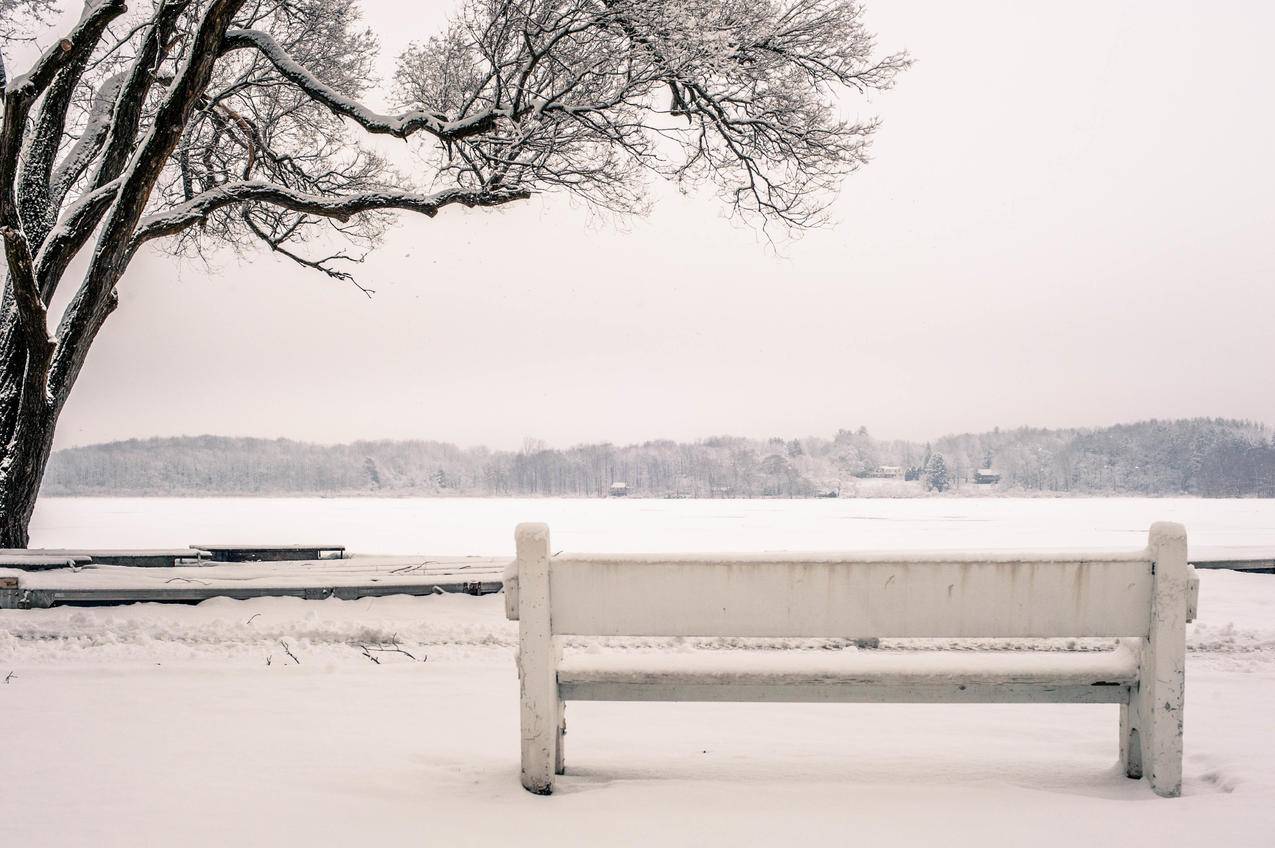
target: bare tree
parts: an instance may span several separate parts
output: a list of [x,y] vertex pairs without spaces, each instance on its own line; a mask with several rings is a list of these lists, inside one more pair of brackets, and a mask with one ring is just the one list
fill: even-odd
[[[646,176],[715,185],[733,210],[764,225],[815,226],[839,179],[862,164],[876,123],[842,121],[836,108],[843,93],[887,88],[909,61],[903,53],[876,58],[854,0],[468,0],[444,33],[405,51],[394,80],[400,113],[382,115],[360,103],[378,47],[352,0],[155,0],[130,13],[122,0],[88,0],[78,21],[20,76],[0,74],[5,96],[0,145],[0,229],[6,255],[0,320],[0,546],[23,546],[57,421],[95,337],[118,302],[117,287],[136,251],[157,238],[179,253],[260,245],[305,266],[354,283],[349,269],[380,236],[393,209],[433,216],[449,206],[494,207],[554,189],[569,192],[600,208],[624,214],[644,209]],[[421,182],[407,178],[359,141],[366,135],[385,135],[422,145],[432,169]],[[22,22],[51,14],[50,0],[0,0],[0,41],[22,37]],[[54,330],[47,310],[77,256],[86,268]]]

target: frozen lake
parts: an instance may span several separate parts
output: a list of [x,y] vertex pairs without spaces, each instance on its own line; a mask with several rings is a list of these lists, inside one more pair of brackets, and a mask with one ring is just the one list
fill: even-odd
[[405,498],[49,498],[39,501],[31,526],[32,547],[169,547],[195,544],[312,542],[338,544],[364,554],[511,555],[516,523],[542,520],[550,525],[555,549],[583,551],[839,550],[917,548],[981,548],[1134,547],[1142,545],[1151,522],[1168,519],[1186,524],[1194,552],[1217,547],[1275,549],[1275,500],[1104,498],[1078,499],[932,498],[908,499],[744,500]]

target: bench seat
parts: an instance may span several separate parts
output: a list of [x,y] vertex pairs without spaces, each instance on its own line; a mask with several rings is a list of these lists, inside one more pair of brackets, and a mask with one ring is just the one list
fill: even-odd
[[557,680],[562,700],[858,702],[862,703],[1001,702],[1123,703],[1138,677],[1138,657],[1124,644],[1114,650],[1089,652],[1055,651],[872,651],[774,651],[762,652],[715,651],[690,654],[604,653],[566,654],[557,669]]

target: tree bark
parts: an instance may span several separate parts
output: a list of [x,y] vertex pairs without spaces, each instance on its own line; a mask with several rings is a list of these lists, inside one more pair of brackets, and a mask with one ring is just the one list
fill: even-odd
[[[53,406],[46,398],[38,398],[35,403],[24,403],[21,397],[11,399],[21,407],[18,423],[9,442],[0,453],[0,548],[26,548],[29,541],[28,528],[53,442],[57,416]],[[8,385],[15,375],[9,373],[16,367],[19,371],[15,378],[21,382],[26,363],[2,363],[4,384]]]

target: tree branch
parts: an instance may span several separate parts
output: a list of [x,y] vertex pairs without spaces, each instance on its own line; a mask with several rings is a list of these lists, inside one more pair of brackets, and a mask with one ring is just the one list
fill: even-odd
[[245,0],[211,0],[186,46],[188,56],[155,113],[152,123],[120,177],[121,183],[98,236],[92,262],[79,289],[65,311],[58,330],[58,344],[49,379],[51,393],[59,404],[65,401],[98,330],[119,301],[115,287],[136,248],[132,236],[158,178],[176,146],[198,100],[210,80],[226,28]]
[[92,7],[86,4],[84,20],[72,35],[75,40],[72,47],[67,47],[65,40],[58,49],[65,59],[42,94],[33,127],[25,134],[28,140],[23,151],[23,162],[17,190],[17,205],[31,249],[38,250],[54,221],[59,203],[50,203],[50,178],[66,126],[67,113],[91,55],[107,26],[115,14],[89,14]]
[[43,53],[27,73],[9,80],[5,88],[6,109],[14,99],[25,100],[28,106],[48,87],[61,69],[69,64],[82,58],[87,59],[95,47],[102,31],[109,22],[125,12],[127,8],[123,0],[87,0],[81,18],[69,34]]
[[50,204],[58,209],[66,195],[87,169],[102,147],[110,133],[116,99],[128,76],[126,72],[121,72],[110,77],[99,86],[93,95],[86,124],[79,139],[63,157],[54,170],[49,181]]
[[444,141],[460,140],[490,131],[501,117],[507,117],[507,110],[488,109],[468,118],[451,120],[441,113],[415,110],[396,116],[382,115],[358,103],[325,83],[296,61],[268,34],[255,30],[236,29],[228,31],[224,43],[224,51],[253,47],[260,51],[283,76],[311,97],[337,114],[352,119],[370,133],[385,134],[404,139],[419,131],[424,131]]
[[528,198],[531,192],[525,189],[506,191],[474,191],[457,188],[426,195],[407,191],[385,190],[338,196],[308,194],[280,185],[258,180],[248,180],[229,183],[204,192],[181,204],[163,212],[148,216],[140,221],[133,239],[135,247],[152,239],[176,234],[199,222],[218,209],[244,202],[263,202],[295,212],[346,221],[355,214],[379,210],[407,210],[433,217],[443,208],[453,205],[471,207],[492,207]]

